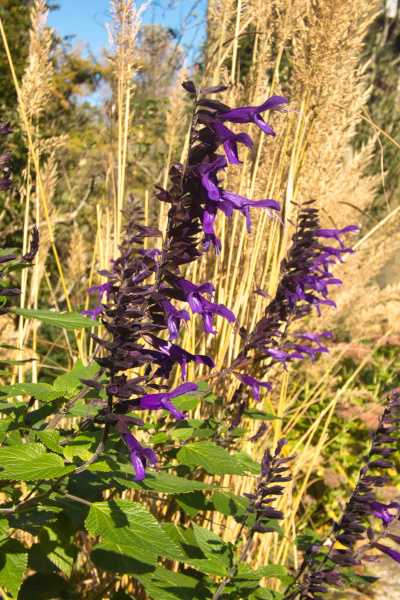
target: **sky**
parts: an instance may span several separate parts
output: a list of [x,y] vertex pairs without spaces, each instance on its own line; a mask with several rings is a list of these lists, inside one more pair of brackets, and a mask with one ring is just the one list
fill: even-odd
[[[110,0],[58,0],[61,9],[52,11],[49,16],[49,25],[57,30],[61,36],[75,35],[75,39],[89,44],[92,51],[100,58],[101,54],[101,48],[108,45],[108,35],[105,23],[110,22]],[[188,14],[193,11],[187,20],[185,31],[182,38],[182,45],[188,47],[199,47],[204,39],[205,29],[205,16],[207,0],[152,0],[143,17],[143,23],[150,24],[162,24],[171,29],[178,34],[184,24]],[[189,53],[189,62],[193,61],[197,52],[193,48]],[[138,7],[143,4],[143,0],[137,0]]]

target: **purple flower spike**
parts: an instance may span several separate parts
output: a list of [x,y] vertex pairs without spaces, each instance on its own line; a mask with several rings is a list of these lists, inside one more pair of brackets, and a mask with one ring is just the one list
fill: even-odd
[[150,448],[144,448],[131,433],[124,435],[124,439],[131,453],[130,458],[136,474],[134,481],[141,481],[145,479],[145,470],[147,459],[151,466],[157,467],[157,457],[154,451]]
[[255,400],[258,402],[260,399],[260,387],[263,387],[269,390],[273,389],[269,382],[262,382],[250,376],[241,374],[234,371],[233,373],[238,380],[252,388]]
[[146,395],[140,399],[140,407],[146,410],[159,410],[163,409],[171,412],[176,419],[181,420],[188,417],[187,416],[178,411],[171,401],[171,399],[175,398],[189,392],[196,391],[199,387],[193,383],[184,383],[171,392],[162,393]]
[[237,144],[240,143],[253,150],[253,141],[249,134],[243,132],[236,134],[231,131],[231,130],[221,123],[216,123],[211,127],[218,135],[223,144],[224,149],[229,163],[238,165],[243,163],[239,160],[238,153],[238,148]]
[[287,99],[281,96],[273,96],[261,105],[253,107],[246,107],[236,108],[224,113],[219,114],[219,118],[223,121],[228,121],[234,123],[248,123],[252,122],[258,126],[265,134],[275,136],[276,134],[272,129],[264,120],[261,116],[261,113],[273,109],[279,109],[282,105],[288,103]]

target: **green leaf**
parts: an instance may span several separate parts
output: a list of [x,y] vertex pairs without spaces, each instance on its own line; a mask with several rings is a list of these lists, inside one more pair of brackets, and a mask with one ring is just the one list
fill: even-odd
[[11,372],[1,369],[0,370],[0,376],[11,376],[12,374]]
[[70,523],[64,516],[62,522],[60,520],[42,528],[39,535],[40,546],[43,552],[52,563],[54,564],[69,577],[71,577],[73,565],[77,556],[77,547],[73,544],[71,539],[72,535],[72,526],[68,527],[67,521]]
[[132,575],[137,577],[144,574],[150,574],[154,572],[157,561],[157,554],[143,547],[140,550],[120,544],[108,541],[101,542],[94,547],[91,553],[91,560],[98,566],[106,571],[110,571],[114,573]]
[[70,331],[77,329],[93,327],[95,325],[94,321],[76,312],[69,312],[63,313],[40,309],[36,310],[24,309],[12,307],[12,312],[22,316],[27,319],[32,318],[65,330]]
[[5,364],[13,366],[20,366],[24,365],[29,362],[31,362],[36,359],[17,360],[7,360],[0,358],[0,362],[1,364]]
[[209,441],[202,441],[185,445],[178,451],[177,456],[178,461],[184,464],[204,467],[207,472],[218,475],[231,474],[243,474],[243,468],[234,456],[229,454],[225,449]]
[[243,416],[244,417],[250,418],[256,420],[262,420],[269,421],[278,420],[282,420],[282,418],[267,412],[260,410],[256,408],[251,408],[244,411]]
[[23,577],[27,564],[28,554],[22,543],[15,539],[8,538],[0,542],[0,585],[4,586],[15,598],[22,584]]
[[253,474],[259,475],[261,472],[261,467],[260,463],[252,459],[250,455],[246,452],[242,450],[238,450],[233,455],[236,459],[242,466],[244,471],[249,472]]
[[212,597],[212,596],[205,586],[199,580],[184,574],[175,572],[158,565],[154,573],[151,577],[141,577],[141,580],[144,585],[149,596],[155,600],[205,600]]
[[220,577],[226,575],[227,570],[218,560],[211,558],[206,558],[197,541],[193,530],[169,523],[162,526],[168,535],[179,547],[183,556],[182,562],[197,569],[203,573],[219,576]]
[[65,600],[82,598],[80,592],[75,592],[69,582],[56,573],[36,573],[26,578],[18,596],[18,600],[54,600],[55,598]]
[[62,393],[54,389],[51,385],[43,383],[19,383],[12,385],[0,386],[0,397],[9,398],[20,396],[34,396],[35,398],[46,402],[51,401],[62,396]]
[[191,518],[194,518],[204,507],[206,503],[205,496],[201,491],[197,490],[197,491],[176,496],[176,500],[179,506],[188,513]]
[[238,523],[242,523],[248,515],[247,509],[249,506],[249,499],[236,495],[230,492],[219,491],[213,494],[211,502],[207,507],[208,510],[215,510],[227,516],[232,516]]
[[62,453],[62,447],[58,445],[60,438],[60,432],[56,430],[43,430],[39,431],[36,431],[36,435],[45,446],[51,450],[58,453]]
[[306,551],[314,545],[319,544],[321,541],[319,537],[312,529],[306,528],[301,534],[297,536],[294,543],[301,551]]
[[238,576],[242,578],[253,579],[259,580],[264,577],[268,578],[272,578],[285,579],[287,576],[287,571],[285,567],[281,565],[277,565],[273,564],[267,566],[261,567],[256,570],[252,570],[248,565],[244,565],[240,564],[238,570]]
[[192,527],[199,546],[207,558],[216,560],[221,564],[227,568],[231,568],[231,552],[229,547],[218,535],[203,527],[200,527],[193,522],[192,523]]
[[167,473],[163,472],[158,473],[154,473],[147,471],[145,480],[139,482],[133,481],[133,470],[131,474],[117,474],[114,478],[117,482],[133,489],[145,490],[162,493],[171,494],[186,494],[198,490],[205,490],[215,488],[215,486],[194,480],[190,480]]
[[270,588],[259,587],[255,593],[250,596],[249,600],[284,600],[284,595],[279,592],[269,589]]
[[73,466],[66,467],[62,459],[59,455],[46,453],[46,448],[41,444],[32,443],[0,449],[0,464],[6,468],[0,473],[0,479],[7,479],[28,481],[32,481],[42,479],[49,479],[63,475],[73,470]]
[[2,516],[0,518],[0,539],[4,538],[7,534],[9,528],[9,524],[6,518]]
[[85,367],[80,359],[78,359],[73,366],[71,371],[60,376],[52,383],[55,389],[60,391],[63,396],[69,397],[73,396],[77,389],[83,387],[83,385],[80,381],[80,378],[89,380],[100,370],[97,364],[90,365]]
[[95,536],[100,535],[104,540],[125,546],[140,550],[144,548],[161,556],[178,560],[180,555],[179,549],[174,542],[170,540],[152,514],[145,508],[141,504],[127,500],[115,500],[92,504],[90,511],[85,523],[90,534]]

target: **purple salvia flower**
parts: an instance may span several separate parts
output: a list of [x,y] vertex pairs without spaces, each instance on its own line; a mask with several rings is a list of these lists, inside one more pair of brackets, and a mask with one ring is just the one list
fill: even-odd
[[376,542],[372,546],[378,549],[382,552],[390,557],[397,562],[400,563],[400,552],[395,550],[391,548]]
[[276,134],[272,129],[264,120],[261,116],[261,113],[273,109],[281,109],[282,105],[287,103],[287,99],[281,96],[274,96],[266,100],[262,105],[251,107],[242,107],[233,109],[227,112],[221,113],[218,117],[223,121],[228,121],[234,123],[249,123],[251,122],[256,124],[265,134],[275,136]]
[[349,232],[355,233],[359,231],[359,227],[354,225],[350,225],[342,229],[322,229],[317,232],[317,236],[325,238],[333,238],[339,241],[340,244],[343,250],[345,248],[344,244],[340,238],[340,235]]
[[389,509],[394,509],[400,510],[400,504],[397,502],[393,502],[389,504],[385,504],[380,502],[374,501],[376,502],[371,502],[371,506],[374,511],[374,516],[380,519],[385,523],[390,523],[395,517],[390,514]]
[[258,401],[260,400],[260,387],[263,387],[269,390],[273,389],[269,382],[262,382],[250,376],[246,375],[233,371],[234,376],[239,380],[246,385],[250,386],[252,388],[255,400]]
[[136,474],[134,481],[141,481],[145,479],[145,469],[147,460],[151,466],[157,467],[157,457],[155,453],[152,449],[143,447],[130,432],[129,434],[123,436],[130,452],[130,459],[135,470]]
[[253,146],[253,141],[249,134],[243,132],[236,134],[224,125],[218,122],[210,126],[218,135],[223,145],[229,163],[238,165],[243,163],[239,160],[238,153],[238,143],[241,143],[247,147],[254,151]]
[[139,399],[140,405],[141,408],[147,410],[159,410],[163,409],[171,412],[176,419],[180,420],[188,417],[176,409],[171,400],[186,393],[196,391],[199,387],[193,383],[184,383],[171,392],[166,392],[147,395]]
[[286,371],[287,371],[287,361],[292,361],[296,358],[300,360],[304,359],[303,355],[298,352],[291,353],[291,354],[280,350],[274,349],[268,349],[267,354],[276,360],[282,362]]

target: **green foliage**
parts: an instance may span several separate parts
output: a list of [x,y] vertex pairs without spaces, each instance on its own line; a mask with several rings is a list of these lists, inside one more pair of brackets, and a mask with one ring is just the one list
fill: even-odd
[[172,540],[167,536],[151,513],[138,503],[125,500],[117,500],[92,504],[85,523],[88,531],[94,536],[100,535],[104,540],[139,550],[145,547],[160,556],[175,558],[179,558],[179,550]]
[[27,319],[32,318],[65,330],[70,331],[77,329],[93,327],[93,321],[77,312],[71,312],[61,313],[43,309],[35,310],[22,309],[18,308],[13,308],[13,312],[26,318]]

